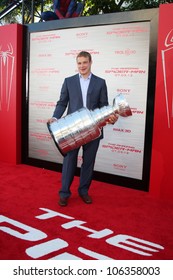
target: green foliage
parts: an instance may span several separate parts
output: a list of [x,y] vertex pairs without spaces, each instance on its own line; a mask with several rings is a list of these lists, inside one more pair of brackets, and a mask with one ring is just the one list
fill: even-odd
[[[102,0],[94,0],[96,1],[91,0],[87,0],[85,3],[85,8],[83,12],[83,15],[87,15],[85,16],[91,15],[95,15],[103,13],[107,13],[118,12],[120,11],[121,3],[126,2],[123,0],[119,1],[111,0],[106,0],[108,1]],[[116,2],[120,2],[120,4],[116,4]]]
[[141,1],[137,0],[127,0],[125,1],[127,4],[127,10],[137,10],[141,9],[156,8],[160,6],[160,4],[173,3],[173,0],[139,0]]
[[119,12],[124,11],[137,10],[141,9],[154,8],[159,7],[160,4],[169,3],[173,3],[173,0],[94,0],[86,0],[85,8],[82,14],[86,16],[93,15],[101,14]]

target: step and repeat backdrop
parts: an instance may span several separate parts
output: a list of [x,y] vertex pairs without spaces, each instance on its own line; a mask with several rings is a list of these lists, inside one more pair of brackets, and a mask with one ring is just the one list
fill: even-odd
[[[83,50],[90,52],[93,59],[92,72],[106,80],[108,91],[109,104],[112,105],[114,99],[117,94],[122,93],[128,101],[132,111],[132,116],[127,118],[119,117],[118,121],[113,125],[107,125],[104,129],[104,139],[101,141],[95,165],[95,171],[115,175],[141,180],[143,175],[144,150],[145,146],[145,134],[147,107],[148,82],[149,70],[150,30],[151,26],[149,21],[141,21],[137,22],[70,28],[42,31],[30,32],[29,39],[29,79],[28,83],[29,87],[29,157],[32,158],[61,164],[64,159],[56,147],[49,133],[46,125],[47,121],[52,115],[60,95],[61,87],[65,77],[77,74],[76,55]],[[82,150],[80,150],[78,160],[78,168],[82,163]]]

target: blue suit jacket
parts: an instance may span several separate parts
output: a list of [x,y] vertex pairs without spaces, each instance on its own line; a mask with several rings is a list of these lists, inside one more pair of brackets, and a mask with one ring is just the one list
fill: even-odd
[[[83,105],[82,94],[80,85],[79,74],[76,74],[76,75],[66,78],[65,79],[61,89],[60,98],[56,105],[55,112],[54,110],[53,117],[57,118],[58,120],[62,116],[66,109],[67,107],[67,114],[70,114],[78,110],[83,107]],[[94,109],[103,107],[108,105],[108,101],[107,88],[105,80],[93,74],[92,73],[87,95],[87,108],[90,110],[94,110]],[[103,136],[102,134],[101,139]]]

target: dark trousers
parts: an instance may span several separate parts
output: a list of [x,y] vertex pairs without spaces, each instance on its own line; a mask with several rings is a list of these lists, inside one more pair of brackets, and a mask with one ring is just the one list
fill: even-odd
[[[87,194],[92,180],[93,172],[95,161],[96,156],[100,141],[100,139],[96,139],[82,146],[83,152],[82,156],[83,160],[83,161],[80,172],[80,182],[78,190],[79,195],[83,195]],[[80,148],[79,148],[69,152],[65,155],[63,162],[62,175],[62,187],[59,193],[61,197],[69,197],[71,194],[70,187],[73,181],[75,173],[77,166],[78,153]]]

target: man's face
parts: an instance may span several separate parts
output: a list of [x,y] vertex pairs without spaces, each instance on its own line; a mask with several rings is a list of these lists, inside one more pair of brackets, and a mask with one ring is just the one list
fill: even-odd
[[90,59],[87,57],[78,57],[77,60],[77,65],[79,73],[84,77],[88,77],[91,71],[91,66],[92,62],[88,60]]

